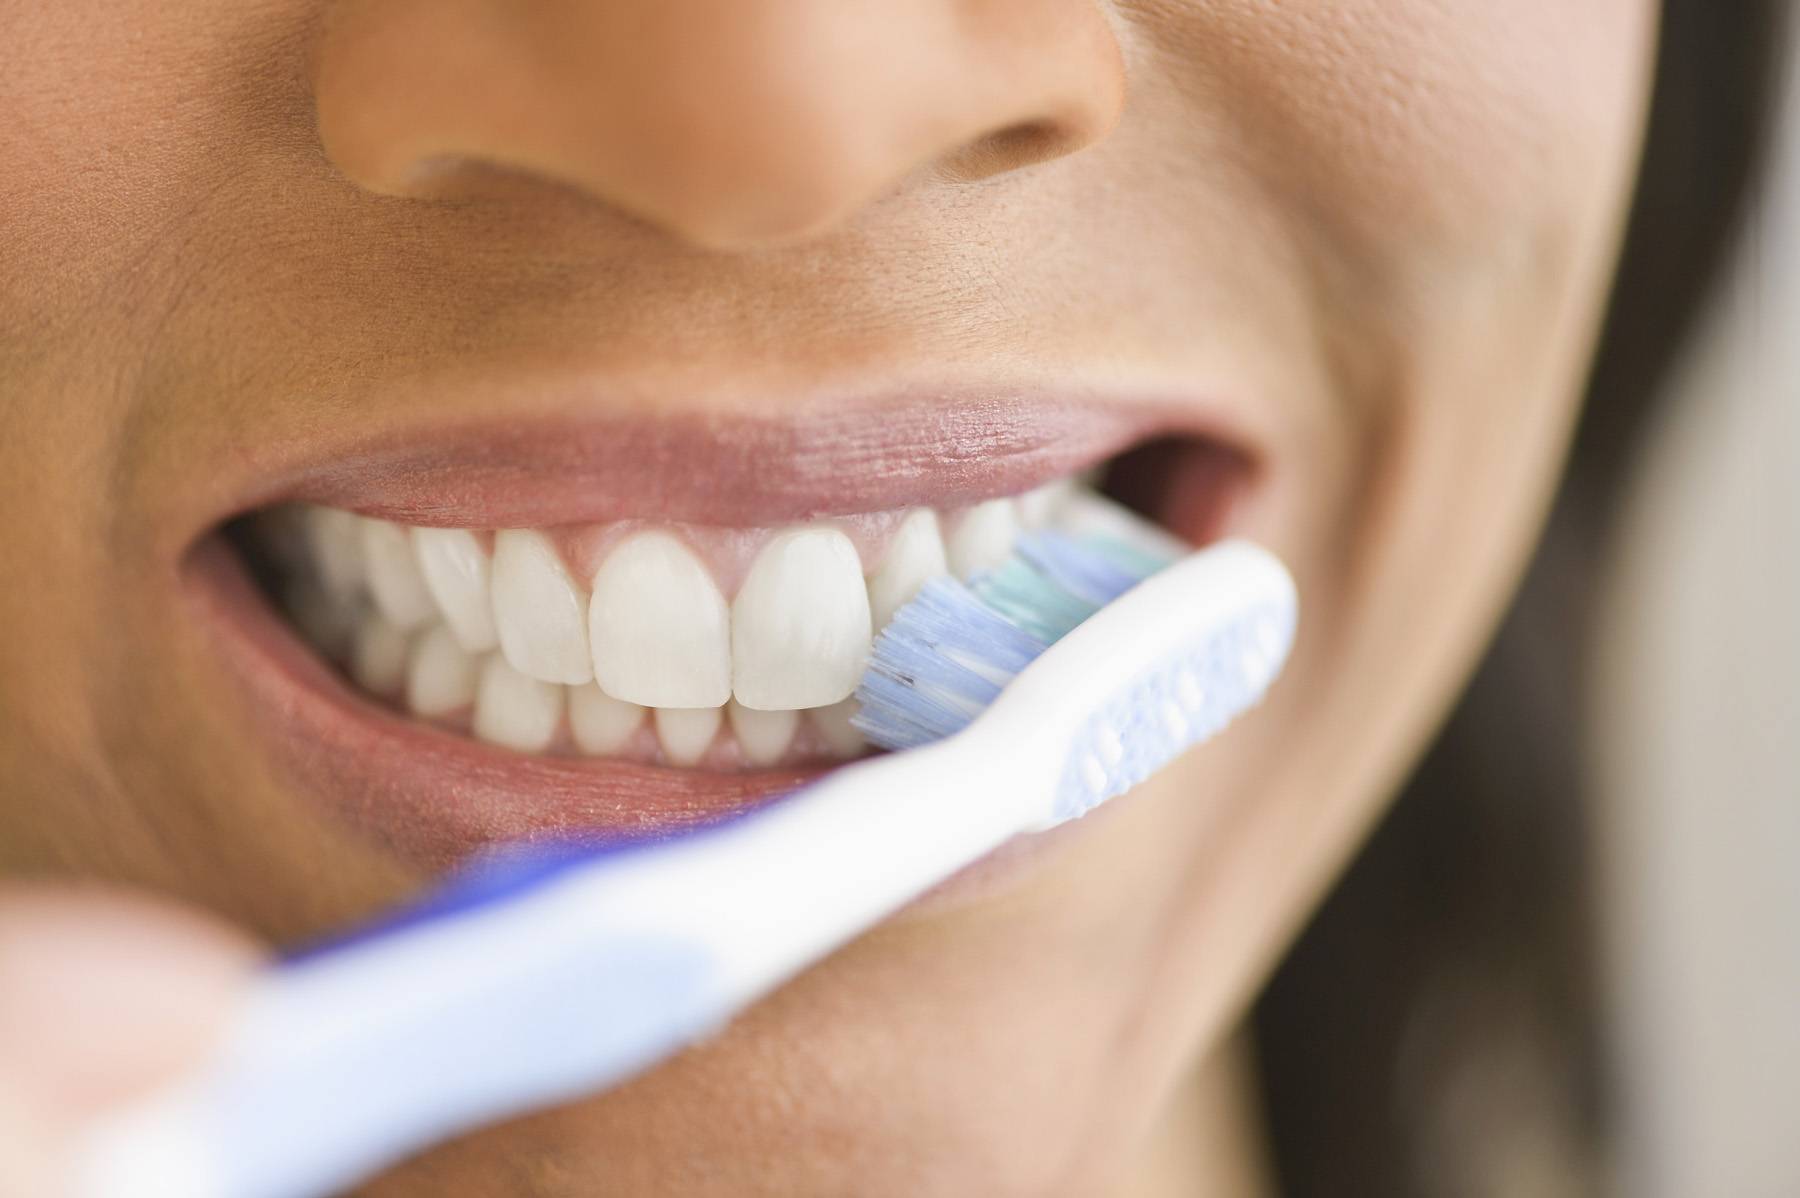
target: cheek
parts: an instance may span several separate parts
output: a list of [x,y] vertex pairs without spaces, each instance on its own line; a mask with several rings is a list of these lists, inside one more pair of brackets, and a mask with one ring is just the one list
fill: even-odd
[[0,342],[40,350],[57,339],[105,338],[104,322],[149,323],[144,313],[169,299],[217,246],[192,236],[198,215],[225,206],[244,164],[244,149],[310,128],[298,51],[316,14],[311,0],[195,0],[173,5],[147,0],[73,0],[52,5],[0,0],[0,45],[6,46],[6,69],[0,72],[0,227],[8,231],[0,280],[0,310],[8,316]]
[[[1394,273],[1465,277],[1527,241],[1554,241],[1591,222],[1597,207],[1611,204],[1612,181],[1631,152],[1657,7],[1649,0],[1321,0],[1292,6],[1227,0],[1185,27],[1195,86],[1240,125],[1243,144],[1257,149],[1273,200],[1299,216],[1344,263],[1345,275],[1374,282]],[[1385,280],[1403,295],[1410,280]]]

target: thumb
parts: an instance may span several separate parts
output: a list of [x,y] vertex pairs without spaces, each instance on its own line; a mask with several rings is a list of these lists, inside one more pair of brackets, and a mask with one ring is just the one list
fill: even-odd
[[168,903],[94,888],[0,887],[0,1102],[48,1127],[65,1127],[172,1079],[209,1052],[258,960],[248,941],[202,915]]

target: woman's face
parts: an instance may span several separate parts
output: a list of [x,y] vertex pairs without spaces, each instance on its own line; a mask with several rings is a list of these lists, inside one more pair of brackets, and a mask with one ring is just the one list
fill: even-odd
[[[1266,706],[1093,818],[1001,853],[804,975],[703,1047],[614,1094],[480,1135],[398,1171],[378,1193],[1101,1193],[1127,1170],[1165,1095],[1229,1024],[1367,826],[1469,667],[1530,545],[1577,404],[1630,188],[1654,34],[1652,0],[1223,0],[741,1],[259,0],[0,2],[1,491],[7,584],[0,588],[0,866],[113,877],[188,896],[280,942],[356,919],[496,836],[667,828],[756,800],[844,749],[841,699],[869,630],[919,577],[1005,551],[1012,522],[1045,519],[1060,478],[1116,458],[1110,485],[1190,541],[1241,533],[1276,549],[1296,575],[1304,606],[1297,652]],[[245,543],[281,554],[274,520],[228,543],[222,523],[279,504],[314,555],[292,559],[285,617],[244,580]],[[411,534],[324,509],[479,535]],[[975,504],[1050,486],[1026,504]]]

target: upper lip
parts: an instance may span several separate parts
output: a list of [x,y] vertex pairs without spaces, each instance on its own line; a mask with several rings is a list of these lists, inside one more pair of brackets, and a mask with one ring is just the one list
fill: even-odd
[[812,398],[777,414],[727,415],[701,407],[617,414],[593,402],[589,385],[544,390],[525,414],[484,412],[405,421],[368,432],[349,421],[314,437],[267,442],[251,455],[249,478],[207,522],[210,526],[252,508],[290,500],[342,507],[406,524],[483,528],[534,527],[634,518],[742,528],[912,506],[953,506],[1026,490],[1093,465],[1153,436],[1192,436],[1228,446],[1253,464],[1258,461],[1246,413],[1204,394],[1102,394],[1086,389],[965,384],[906,388],[871,397]]

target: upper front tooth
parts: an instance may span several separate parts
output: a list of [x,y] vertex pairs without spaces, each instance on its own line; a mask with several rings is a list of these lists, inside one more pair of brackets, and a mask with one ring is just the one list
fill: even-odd
[[411,629],[424,623],[435,614],[435,609],[413,556],[405,529],[390,522],[371,518],[362,522],[362,547],[369,586],[377,606],[390,622],[403,629]]
[[497,644],[497,635],[492,618],[488,558],[474,534],[464,529],[418,527],[412,530],[412,548],[425,584],[461,647],[472,653],[486,652]]
[[776,535],[758,554],[732,606],[732,689],[738,701],[746,707],[762,709],[815,707],[833,703],[851,694],[860,680],[871,638],[870,605],[855,546],[841,530],[824,528],[793,530]]
[[1043,485],[1018,497],[1016,502],[1020,521],[1024,527],[1034,529],[1052,524],[1076,484],[1072,478],[1062,478]]
[[528,530],[502,530],[496,534],[491,584],[494,621],[501,649],[508,662],[521,673],[546,682],[579,684],[593,677],[588,641],[586,596],[569,576],[553,544],[543,534]]
[[879,630],[885,626],[899,607],[912,599],[928,579],[947,573],[947,559],[935,512],[921,508],[908,515],[895,534],[880,566],[867,583],[873,628]]
[[612,550],[594,576],[588,622],[595,676],[601,687],[615,698],[651,707],[701,708],[722,706],[731,695],[731,661],[727,606],[707,567],[680,541],[667,533],[647,532],[632,535]]
[[954,575],[965,580],[982,571],[994,568],[1004,563],[1011,554],[1019,532],[1019,523],[1016,507],[1012,499],[1000,498],[979,504],[969,510],[958,522],[947,544],[949,564]]

